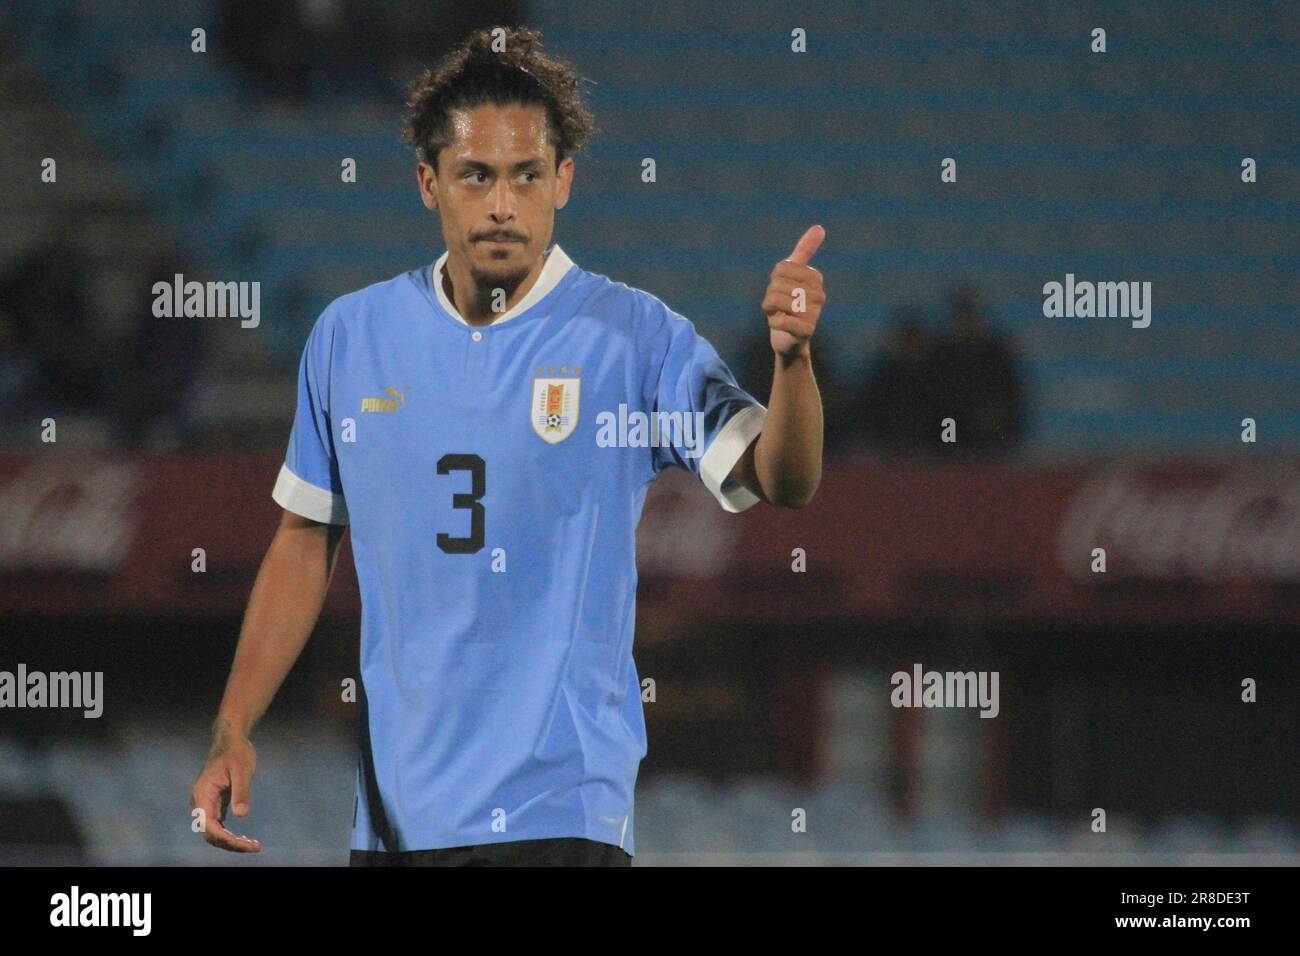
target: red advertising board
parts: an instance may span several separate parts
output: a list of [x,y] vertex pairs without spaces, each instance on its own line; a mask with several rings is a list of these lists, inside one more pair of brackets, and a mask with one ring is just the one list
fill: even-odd
[[[797,511],[758,505],[741,515],[724,513],[700,484],[683,472],[669,471],[652,486],[638,534],[642,604],[667,601],[696,613],[795,621],[817,616],[862,618],[977,613],[1013,618],[1085,621],[1300,620],[1300,470],[1287,461],[1241,467],[1187,462],[1156,465],[1121,461],[1081,467],[862,458],[830,464],[813,504]],[[138,456],[53,452],[0,457],[0,612],[46,615],[140,613],[239,613],[280,513],[269,494],[281,463],[277,457],[231,454]],[[329,597],[329,612],[356,612],[359,594],[346,547]],[[202,548],[206,571],[193,571],[197,548]]]

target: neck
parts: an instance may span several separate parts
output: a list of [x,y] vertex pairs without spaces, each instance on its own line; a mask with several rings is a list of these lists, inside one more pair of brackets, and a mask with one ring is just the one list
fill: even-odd
[[449,254],[444,266],[442,279],[444,292],[462,317],[471,325],[488,325],[510,310],[523,299],[538,280],[546,260],[546,254],[539,256],[527,275],[507,297],[502,307],[497,310],[493,310],[494,288],[481,288],[474,282],[465,263]]

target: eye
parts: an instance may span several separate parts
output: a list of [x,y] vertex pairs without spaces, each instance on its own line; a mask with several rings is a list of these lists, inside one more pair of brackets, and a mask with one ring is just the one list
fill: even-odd
[[524,181],[529,183],[533,182],[538,178],[538,174],[534,172],[530,171],[526,171],[520,174],[525,177],[530,177]]
[[[468,173],[465,178],[480,177],[484,177],[485,179],[485,174],[481,171],[473,171]],[[477,184],[481,184],[482,180],[480,180]]]

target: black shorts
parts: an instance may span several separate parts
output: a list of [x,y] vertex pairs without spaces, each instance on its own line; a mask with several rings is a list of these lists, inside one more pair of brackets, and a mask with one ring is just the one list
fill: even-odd
[[349,866],[630,866],[632,857],[618,846],[581,838],[553,838],[514,841],[447,848],[395,852],[350,850]]

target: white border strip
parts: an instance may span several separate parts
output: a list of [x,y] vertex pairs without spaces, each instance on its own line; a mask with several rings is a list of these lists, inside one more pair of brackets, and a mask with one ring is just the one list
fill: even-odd
[[[516,305],[488,324],[495,325],[506,321],[526,311],[551,292],[574,264],[558,244],[554,244],[546,255],[543,268],[533,286]],[[456,307],[448,298],[443,287],[442,272],[450,251],[445,251],[434,264],[431,274],[431,279],[438,301],[447,313],[464,325],[469,326],[468,322],[461,316]]]
[[321,523],[336,524],[348,524],[349,520],[344,495],[336,494],[305,481],[290,470],[286,464],[282,464],[271,497],[285,509],[299,515]]
[[740,513],[759,501],[758,497],[738,482],[731,488],[724,491],[721,486],[728,478],[732,469],[750,444],[762,431],[767,409],[761,404],[755,402],[733,415],[723,427],[701,459],[700,475],[703,482],[725,510],[731,513]]

